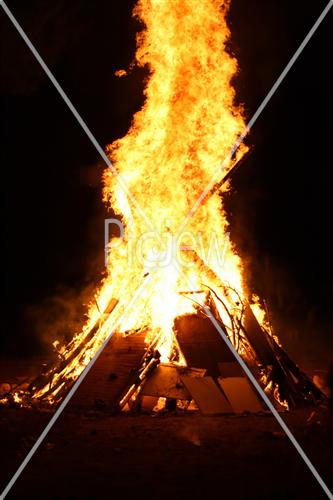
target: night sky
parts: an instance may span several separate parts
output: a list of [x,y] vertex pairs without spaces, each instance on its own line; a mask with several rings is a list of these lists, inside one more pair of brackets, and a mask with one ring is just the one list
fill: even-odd
[[[104,166],[96,151],[1,9],[1,81],[2,140],[1,153],[2,179],[1,187],[2,215],[2,352],[30,355],[41,351],[57,336],[67,338],[82,323],[85,303],[89,300],[103,273],[104,218],[108,215],[101,201],[101,176]],[[332,170],[332,103],[331,48],[332,15],[331,11],[255,126],[247,141],[254,149],[233,177],[232,188],[225,200],[231,225],[231,236],[244,260],[250,288],[267,299],[276,326],[288,331],[299,330],[305,339],[315,335],[324,347],[331,340],[333,281],[330,235],[331,230]],[[119,79],[113,74],[116,70],[128,67],[134,55],[137,24],[130,15],[134,2],[125,0],[92,2],[55,0],[51,3],[35,0],[6,0],[8,5],[99,142],[103,146],[124,135],[129,127],[133,113],[142,107],[145,70],[135,68],[128,77]],[[231,50],[239,60],[240,71],[235,83],[239,102],[244,104],[248,119],[252,115],[326,4],[326,1],[249,0],[233,4],[229,18],[232,33]]]

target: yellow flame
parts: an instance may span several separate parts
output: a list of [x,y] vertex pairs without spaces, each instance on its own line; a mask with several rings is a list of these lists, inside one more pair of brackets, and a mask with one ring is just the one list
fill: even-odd
[[[135,248],[132,253],[138,252],[138,241],[143,261],[148,260],[154,246],[160,245],[158,251],[164,252],[168,237],[176,236],[190,210],[219,168],[245,126],[241,110],[234,103],[235,94],[231,81],[237,70],[237,61],[225,50],[231,34],[225,20],[229,2],[210,0],[199,1],[193,0],[154,1],[140,0],[133,12],[145,25],[145,29],[137,37],[136,64],[149,67],[150,77],[145,90],[146,101],[143,107],[134,117],[131,128],[126,136],[107,147],[111,158],[134,197],[143,208],[147,217],[159,235],[155,237],[108,169],[105,174],[104,198],[121,216],[124,222],[130,229]],[[177,290],[193,289],[193,281],[200,284],[203,277],[197,263],[192,262],[195,272],[184,268],[177,252],[180,246],[190,245],[204,262],[219,278],[235,287],[242,293],[240,262],[231,249],[226,236],[227,224],[219,194],[215,193],[209,197],[189,221],[185,229],[174,243],[177,248],[175,255],[180,272],[170,263],[154,282],[154,293],[146,308],[147,318],[137,318],[140,323],[144,320],[165,330],[171,335],[173,319],[180,311]],[[104,287],[107,294],[111,285],[117,298],[124,293],[124,278],[130,277],[131,283],[127,283],[125,292],[133,293],[134,285],[143,272],[137,255],[132,255],[131,268],[124,271],[127,267],[120,246],[114,254],[110,267],[110,276]],[[218,260],[224,251],[223,266]],[[242,147],[238,155],[243,155],[246,149]],[[225,175],[226,171],[220,173],[220,178]]]

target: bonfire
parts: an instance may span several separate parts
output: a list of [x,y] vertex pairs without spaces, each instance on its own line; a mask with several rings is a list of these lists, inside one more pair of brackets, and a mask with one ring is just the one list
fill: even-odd
[[[284,408],[295,402],[297,393],[304,399],[312,399],[315,389],[285,354],[265,317],[265,312],[258,297],[249,295],[241,259],[229,238],[229,226],[221,194],[229,189],[231,174],[249,149],[241,140],[246,132],[245,114],[242,106],[236,104],[233,80],[238,70],[236,58],[229,51],[230,33],[227,20],[229,2],[217,0],[174,0],[170,2],[138,0],[133,13],[143,27],[137,36],[137,49],[132,66],[148,67],[144,106],[135,115],[128,133],[108,146],[107,152],[113,167],[105,169],[103,199],[118,215],[118,223],[111,219],[105,225],[111,236],[106,242],[106,271],[98,292],[92,297],[84,326],[66,346],[55,342],[58,359],[24,391],[17,390],[12,397],[21,404],[30,405],[37,402],[52,405],[59,403],[108,338],[115,332],[124,336],[145,335],[146,352],[139,367],[137,381],[125,390],[119,403],[120,407],[133,402],[139,397],[143,379],[159,364],[186,369],[187,362],[177,335],[177,325],[184,318],[197,315],[214,317],[227,336],[229,342],[247,364],[253,368],[263,388]],[[125,78],[129,68],[116,71],[119,78]],[[113,225],[121,226],[121,234],[116,236]]]

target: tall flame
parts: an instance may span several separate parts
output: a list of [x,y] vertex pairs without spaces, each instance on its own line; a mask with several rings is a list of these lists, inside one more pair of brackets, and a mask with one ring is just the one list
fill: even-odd
[[[240,260],[234,253],[227,239],[227,222],[218,192],[211,193],[189,219],[185,228],[178,234],[187,216],[233,146],[245,126],[241,108],[234,105],[235,92],[231,82],[237,71],[237,62],[227,49],[230,33],[226,20],[229,4],[229,0],[139,0],[132,14],[144,24],[144,28],[137,36],[136,65],[149,67],[149,76],[145,90],[145,102],[141,110],[135,114],[131,127],[126,136],[108,146],[108,154],[131,195],[126,194],[109,168],[104,173],[104,200],[118,213],[126,228],[124,239],[114,238],[111,243],[107,274],[96,297],[89,310],[89,319],[83,330],[61,353],[64,359],[69,359],[75,348],[101,319],[104,310],[112,297],[118,298],[119,303],[111,319],[107,318],[86,345],[84,355],[74,359],[64,367],[69,379],[75,379],[94,355],[113,326],[123,332],[149,325],[148,341],[157,336],[162,359],[170,359],[174,342],[172,328],[175,316],[193,311],[193,303],[180,292],[200,290],[203,282],[211,287],[226,282],[243,297]],[[147,284],[127,313],[127,306],[144,280]],[[237,160],[246,152],[246,146],[241,146],[237,154]],[[221,315],[227,316],[222,307]],[[137,209],[137,203],[145,213]],[[119,71],[120,77],[127,72]],[[221,178],[227,173],[220,171]],[[35,396],[40,396],[44,389]]]
[[[188,213],[210,181],[245,127],[241,109],[234,105],[235,92],[230,82],[237,72],[237,62],[225,49],[231,35],[226,20],[228,1],[221,6],[221,0],[171,0],[139,0],[133,14],[144,23],[146,29],[137,36],[136,63],[141,66],[149,65],[150,77],[145,90],[146,102],[142,109],[135,115],[128,134],[108,147],[111,158],[133,196],[144,210],[147,218],[158,233],[177,235]],[[233,254],[230,248],[222,270],[215,251],[207,256],[208,249],[218,234],[220,246],[227,229],[227,225],[219,195],[215,192],[198,210],[189,221],[185,230],[177,240],[178,246],[194,246],[204,261],[210,260],[209,264],[218,276],[231,282],[237,289],[241,288],[239,261]],[[136,208],[124,194],[121,187],[111,172],[107,171],[105,175],[104,199],[121,214],[122,219],[131,231],[131,241],[135,243],[132,255],[139,252],[141,261],[150,260],[149,255],[155,245],[162,254],[165,250],[159,238],[151,236],[143,237],[151,229]],[[109,278],[104,286],[107,291],[111,285],[117,298],[124,293],[124,278],[127,288],[133,286],[136,274],[141,280],[142,266],[138,263],[125,272],[126,264],[120,254],[122,249],[112,255]],[[166,281],[162,278],[154,291],[156,295],[163,293]],[[138,244],[141,240],[147,243],[138,250]],[[246,151],[244,146],[238,154],[242,155]],[[172,284],[177,290],[177,278]],[[125,253],[128,257],[128,242]]]

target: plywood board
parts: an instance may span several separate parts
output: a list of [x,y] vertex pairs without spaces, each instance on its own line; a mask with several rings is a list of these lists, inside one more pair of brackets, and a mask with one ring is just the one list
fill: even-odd
[[235,362],[219,362],[218,365],[221,376],[225,378],[226,377],[243,377],[244,373],[239,363]]
[[256,413],[262,410],[262,405],[250,383],[247,378],[243,377],[230,377],[226,378],[220,377],[219,376],[218,381],[220,385],[232,407],[235,413],[242,413],[246,411],[252,413]]
[[206,368],[207,374],[217,378],[220,374],[218,367],[218,362],[233,362],[234,358],[230,350],[209,318],[201,316],[197,314],[188,314],[176,318],[174,324],[177,339],[181,350],[187,362],[188,366],[195,366]]
[[158,402],[158,398],[156,397],[147,396],[143,396],[141,402],[141,409],[144,410],[149,411],[153,411],[154,407],[156,406]]
[[204,415],[213,415],[229,413],[233,413],[231,406],[211,376],[196,378],[185,376],[181,376],[182,381],[192,396],[201,411]]
[[192,397],[181,381],[178,371],[176,366],[171,366],[159,365],[153,372],[144,384],[141,390],[141,394],[145,396],[164,397],[185,400],[190,400]]
[[193,377],[204,377],[206,374],[207,370],[204,368],[194,368],[192,367],[190,368],[186,366],[177,366],[177,368],[179,375],[181,375]]

